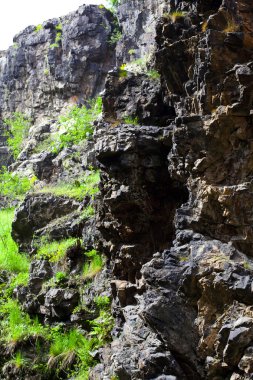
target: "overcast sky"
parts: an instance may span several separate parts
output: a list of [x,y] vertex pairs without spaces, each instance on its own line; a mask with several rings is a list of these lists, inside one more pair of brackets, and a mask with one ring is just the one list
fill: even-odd
[[30,25],[37,25],[50,18],[62,16],[76,9],[81,5],[85,3],[99,4],[107,2],[104,0],[2,0],[0,4],[0,50],[5,50],[11,45],[14,35],[21,31],[26,27]]

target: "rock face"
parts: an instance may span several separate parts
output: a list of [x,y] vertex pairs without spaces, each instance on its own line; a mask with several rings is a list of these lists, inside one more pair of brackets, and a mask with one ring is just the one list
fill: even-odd
[[81,104],[89,98],[97,95],[104,87],[104,83],[107,73],[114,65],[114,50],[109,42],[114,28],[113,24],[114,18],[111,12],[102,7],[90,5],[80,7],[77,11],[58,19],[52,19],[39,26],[30,26],[14,37],[14,44],[1,56],[0,67],[0,96],[1,112],[4,117],[13,111],[26,112],[36,122],[42,118],[52,118],[58,115],[64,106],[77,103]]
[[[96,149],[102,172],[101,192],[103,201],[100,210],[98,227],[104,238],[103,244],[110,258],[115,278],[112,282],[115,309],[120,315],[118,325],[121,332],[111,345],[111,355],[103,354],[104,366],[96,368],[94,376],[106,378],[114,373],[121,379],[250,379],[252,374],[252,302],[251,298],[252,254],[252,190],[251,136],[252,48],[252,27],[249,22],[253,17],[253,9],[250,1],[240,0],[236,2],[220,1],[167,2],[168,12],[156,20],[156,38],[155,67],[160,75],[160,81],[153,84],[147,73],[130,73],[126,75],[115,71],[109,75],[104,96],[105,116],[111,124],[98,127]],[[133,17],[123,21],[123,28],[127,30],[125,38],[130,38],[131,25],[135,25],[136,15],[143,8],[129,2],[127,14]],[[137,118],[143,126],[128,126],[120,123],[127,114]],[[159,14],[161,3],[156,2],[153,14]],[[140,47],[146,38],[143,29],[140,33]],[[123,2],[119,12],[127,5]]]
[[[66,171],[61,163],[69,157],[66,150],[56,157],[45,154],[27,162],[25,157],[18,170],[25,171],[31,163],[40,180],[65,179],[92,164],[99,165],[101,176],[94,219],[79,218],[85,203],[45,194],[29,194],[16,212],[12,235],[20,246],[28,247],[33,256],[33,239],[48,236],[53,240],[71,236],[82,239],[86,247],[95,247],[107,256],[106,268],[87,290],[83,282],[77,284],[75,277],[84,263],[79,242],[72,246],[63,262],[58,265],[36,257],[31,264],[28,287],[18,288],[14,292],[26,311],[48,323],[62,322],[67,326],[76,323],[83,328],[87,319],[95,319],[97,312],[93,299],[96,292],[110,294],[112,299],[112,313],[115,323],[110,344],[94,353],[100,363],[90,371],[90,380],[152,380],[251,380],[253,371],[253,309],[252,292],[253,270],[252,250],[253,238],[252,144],[253,28],[253,8],[251,0],[196,0],[190,1],[168,0],[122,0],[118,10],[119,27],[123,35],[116,48],[117,64],[131,64],[108,71],[103,98],[103,118],[97,122],[94,137],[79,153],[79,159]],[[2,111],[6,113],[19,108],[27,97],[26,109],[33,109],[37,117],[49,115],[52,110],[49,101],[54,105],[54,113],[61,109],[72,96],[92,96],[103,88],[106,72],[114,66],[114,52],[107,43],[113,29],[113,16],[103,9],[88,6],[62,20],[63,30],[60,46],[47,50],[47,62],[53,87],[43,90],[43,76],[37,81],[45,62],[39,55],[54,41],[58,20],[43,24],[43,30],[28,29],[15,39],[21,46],[14,46],[2,60],[2,78],[7,79],[10,72],[17,73],[7,85],[7,90],[13,89],[2,103]],[[50,279],[60,270],[67,267],[71,277],[50,285]],[[34,128],[30,141],[50,132],[46,124]],[[90,309],[75,310],[81,296]],[[22,92],[18,84],[29,74],[29,78]],[[4,59],[12,59],[15,64],[6,66]],[[25,55],[24,45],[33,55]]]

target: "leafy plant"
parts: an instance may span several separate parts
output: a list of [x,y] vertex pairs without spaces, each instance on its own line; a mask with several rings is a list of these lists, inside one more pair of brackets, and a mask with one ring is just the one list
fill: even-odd
[[42,24],[40,24],[36,26],[35,31],[37,33],[43,29],[43,28]]
[[58,282],[58,283],[63,281],[67,279],[67,274],[64,272],[57,272],[55,275],[56,282]]
[[36,180],[36,177],[29,179],[26,177],[21,177],[17,174],[12,173],[8,171],[6,167],[2,167],[0,171],[0,196],[3,196],[8,198],[12,200],[15,199],[21,199],[23,195],[32,188],[33,185]]
[[53,42],[50,46],[50,48],[58,48],[59,46],[60,41],[61,43],[62,37],[62,25],[60,22],[59,24],[55,26],[56,34],[54,44]]
[[154,80],[158,80],[160,79],[160,75],[158,71],[154,69],[150,69],[152,70],[148,70],[147,73],[148,77],[149,77]]
[[94,343],[95,348],[99,348],[111,339],[110,334],[111,331],[114,325],[114,321],[109,311],[105,310],[101,310],[100,313],[99,317],[90,322],[90,326],[92,327],[90,334],[93,337],[95,337],[95,345]]
[[72,146],[74,144],[78,144],[82,141],[91,137],[93,133],[93,123],[96,119],[102,112],[102,98],[98,97],[87,102],[87,106],[78,107],[77,105],[71,108],[67,114],[67,115],[59,117],[58,127],[58,131],[59,131],[54,144],[53,151],[57,153],[66,147]]
[[107,309],[110,304],[110,298],[107,296],[98,296],[94,298],[94,301],[98,308],[102,310],[103,309]]
[[19,112],[14,112],[10,118],[4,120],[5,126],[6,124],[9,128],[5,134],[7,138],[7,143],[13,155],[14,159],[16,159],[20,153],[22,149],[23,145],[23,142],[26,138],[28,134],[29,129],[31,125],[31,120],[26,116]]
[[109,44],[113,45],[117,43],[122,37],[122,32],[120,30],[118,25],[116,25],[109,39]]
[[136,53],[135,49],[130,49],[128,52],[129,55],[134,55]]

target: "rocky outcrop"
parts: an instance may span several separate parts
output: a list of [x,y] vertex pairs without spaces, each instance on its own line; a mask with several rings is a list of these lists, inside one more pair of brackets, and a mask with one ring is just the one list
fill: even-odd
[[[51,325],[63,322],[65,326],[78,326],[89,331],[88,322],[99,315],[94,299],[97,294],[111,295],[114,323],[111,343],[93,353],[99,364],[90,371],[90,379],[155,380],[250,380],[253,372],[252,237],[252,149],[253,9],[250,0],[146,1],[122,0],[118,8],[119,29],[123,35],[116,48],[118,67],[108,73],[103,96],[103,118],[96,122],[94,138],[81,146],[67,148],[59,154],[33,152],[34,146],[53,132],[55,124],[46,122],[33,127],[29,142],[21,155],[21,162],[12,165],[15,170],[26,173],[32,170],[41,182],[75,179],[92,165],[100,168],[100,191],[95,201],[89,197],[80,202],[61,196],[37,193],[28,195],[17,211],[13,227],[13,236],[20,246],[28,247],[32,258],[28,286],[16,287],[14,294],[29,314],[38,316],[45,323]],[[53,97],[54,111],[60,110],[71,96],[93,95],[103,87],[106,71],[113,67],[114,52],[108,53],[108,39],[116,26],[111,15],[100,7],[80,7],[79,12],[62,19],[63,31],[59,47],[50,48],[48,55],[49,74],[53,76],[54,88],[47,92]],[[44,236],[53,241],[68,237],[78,238],[59,263],[36,257],[36,240]],[[29,29],[15,39],[21,43],[17,50],[22,57],[22,35],[26,35],[30,51],[47,47],[55,36],[57,24],[54,20],[44,24],[42,30]],[[95,248],[106,255],[106,266],[91,284],[81,275],[86,259],[82,248],[91,249]],[[51,112],[46,95],[39,90],[41,103],[32,104],[38,117]],[[86,205],[95,205],[95,215],[89,218],[83,215]],[[14,91],[9,104],[19,104],[20,92]],[[95,25],[100,37],[94,39]],[[68,52],[79,54],[77,61]],[[81,21],[88,19],[85,30]],[[81,301],[84,306],[80,311],[77,306]],[[24,90],[33,93],[34,86]],[[99,51],[102,42],[106,42],[103,49]],[[94,58],[98,65],[90,65]],[[6,56],[11,57],[13,47]],[[108,27],[101,26],[101,19]]]
[[88,98],[96,96],[104,87],[104,83],[107,73],[114,65],[114,50],[110,44],[110,37],[113,32],[114,24],[114,18],[111,12],[102,7],[91,5],[80,7],[77,11],[58,19],[52,19],[36,27],[30,26],[14,37],[14,44],[1,56],[0,75],[0,92],[1,112],[3,116],[15,111],[24,112],[31,117],[36,124],[39,120],[47,118],[51,119],[58,115],[64,106],[71,104],[83,104]]
[[[252,17],[252,6],[248,0],[235,2],[170,2],[169,13],[163,13],[156,25],[155,69],[160,73],[160,82],[145,95],[144,86],[151,86],[151,80],[146,73],[110,73],[104,97],[105,115],[112,126],[105,125],[97,131],[97,156],[103,173],[101,191],[103,198],[98,225],[104,238],[103,245],[110,259],[114,276],[112,283],[114,307],[118,314],[117,326],[121,331],[111,345],[111,357],[106,350],[102,355],[103,366],[96,367],[94,373],[104,379],[115,373],[121,379],[251,379],[252,318],[251,283],[252,268],[251,255],[252,237],[251,202],[251,144],[252,28],[248,22]],[[138,119],[142,125],[128,126],[119,123],[128,114]],[[140,236],[135,233],[151,219],[158,228],[154,230],[150,224],[144,226]],[[140,159],[142,154],[150,159],[148,170]],[[160,163],[151,158],[153,154],[158,154]],[[151,182],[146,174],[154,171]],[[153,125],[161,125],[155,129],[159,135],[154,135]],[[147,118],[147,103],[152,110]],[[132,272],[137,263],[139,268]],[[103,135],[105,126],[108,131]]]

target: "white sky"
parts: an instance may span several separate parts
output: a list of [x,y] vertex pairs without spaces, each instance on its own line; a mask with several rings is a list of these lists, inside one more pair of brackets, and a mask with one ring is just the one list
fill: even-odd
[[12,43],[13,36],[25,28],[30,25],[37,25],[48,19],[62,16],[77,9],[81,5],[85,3],[100,4],[104,3],[105,5],[106,0],[2,0],[0,4],[0,50],[6,50]]

